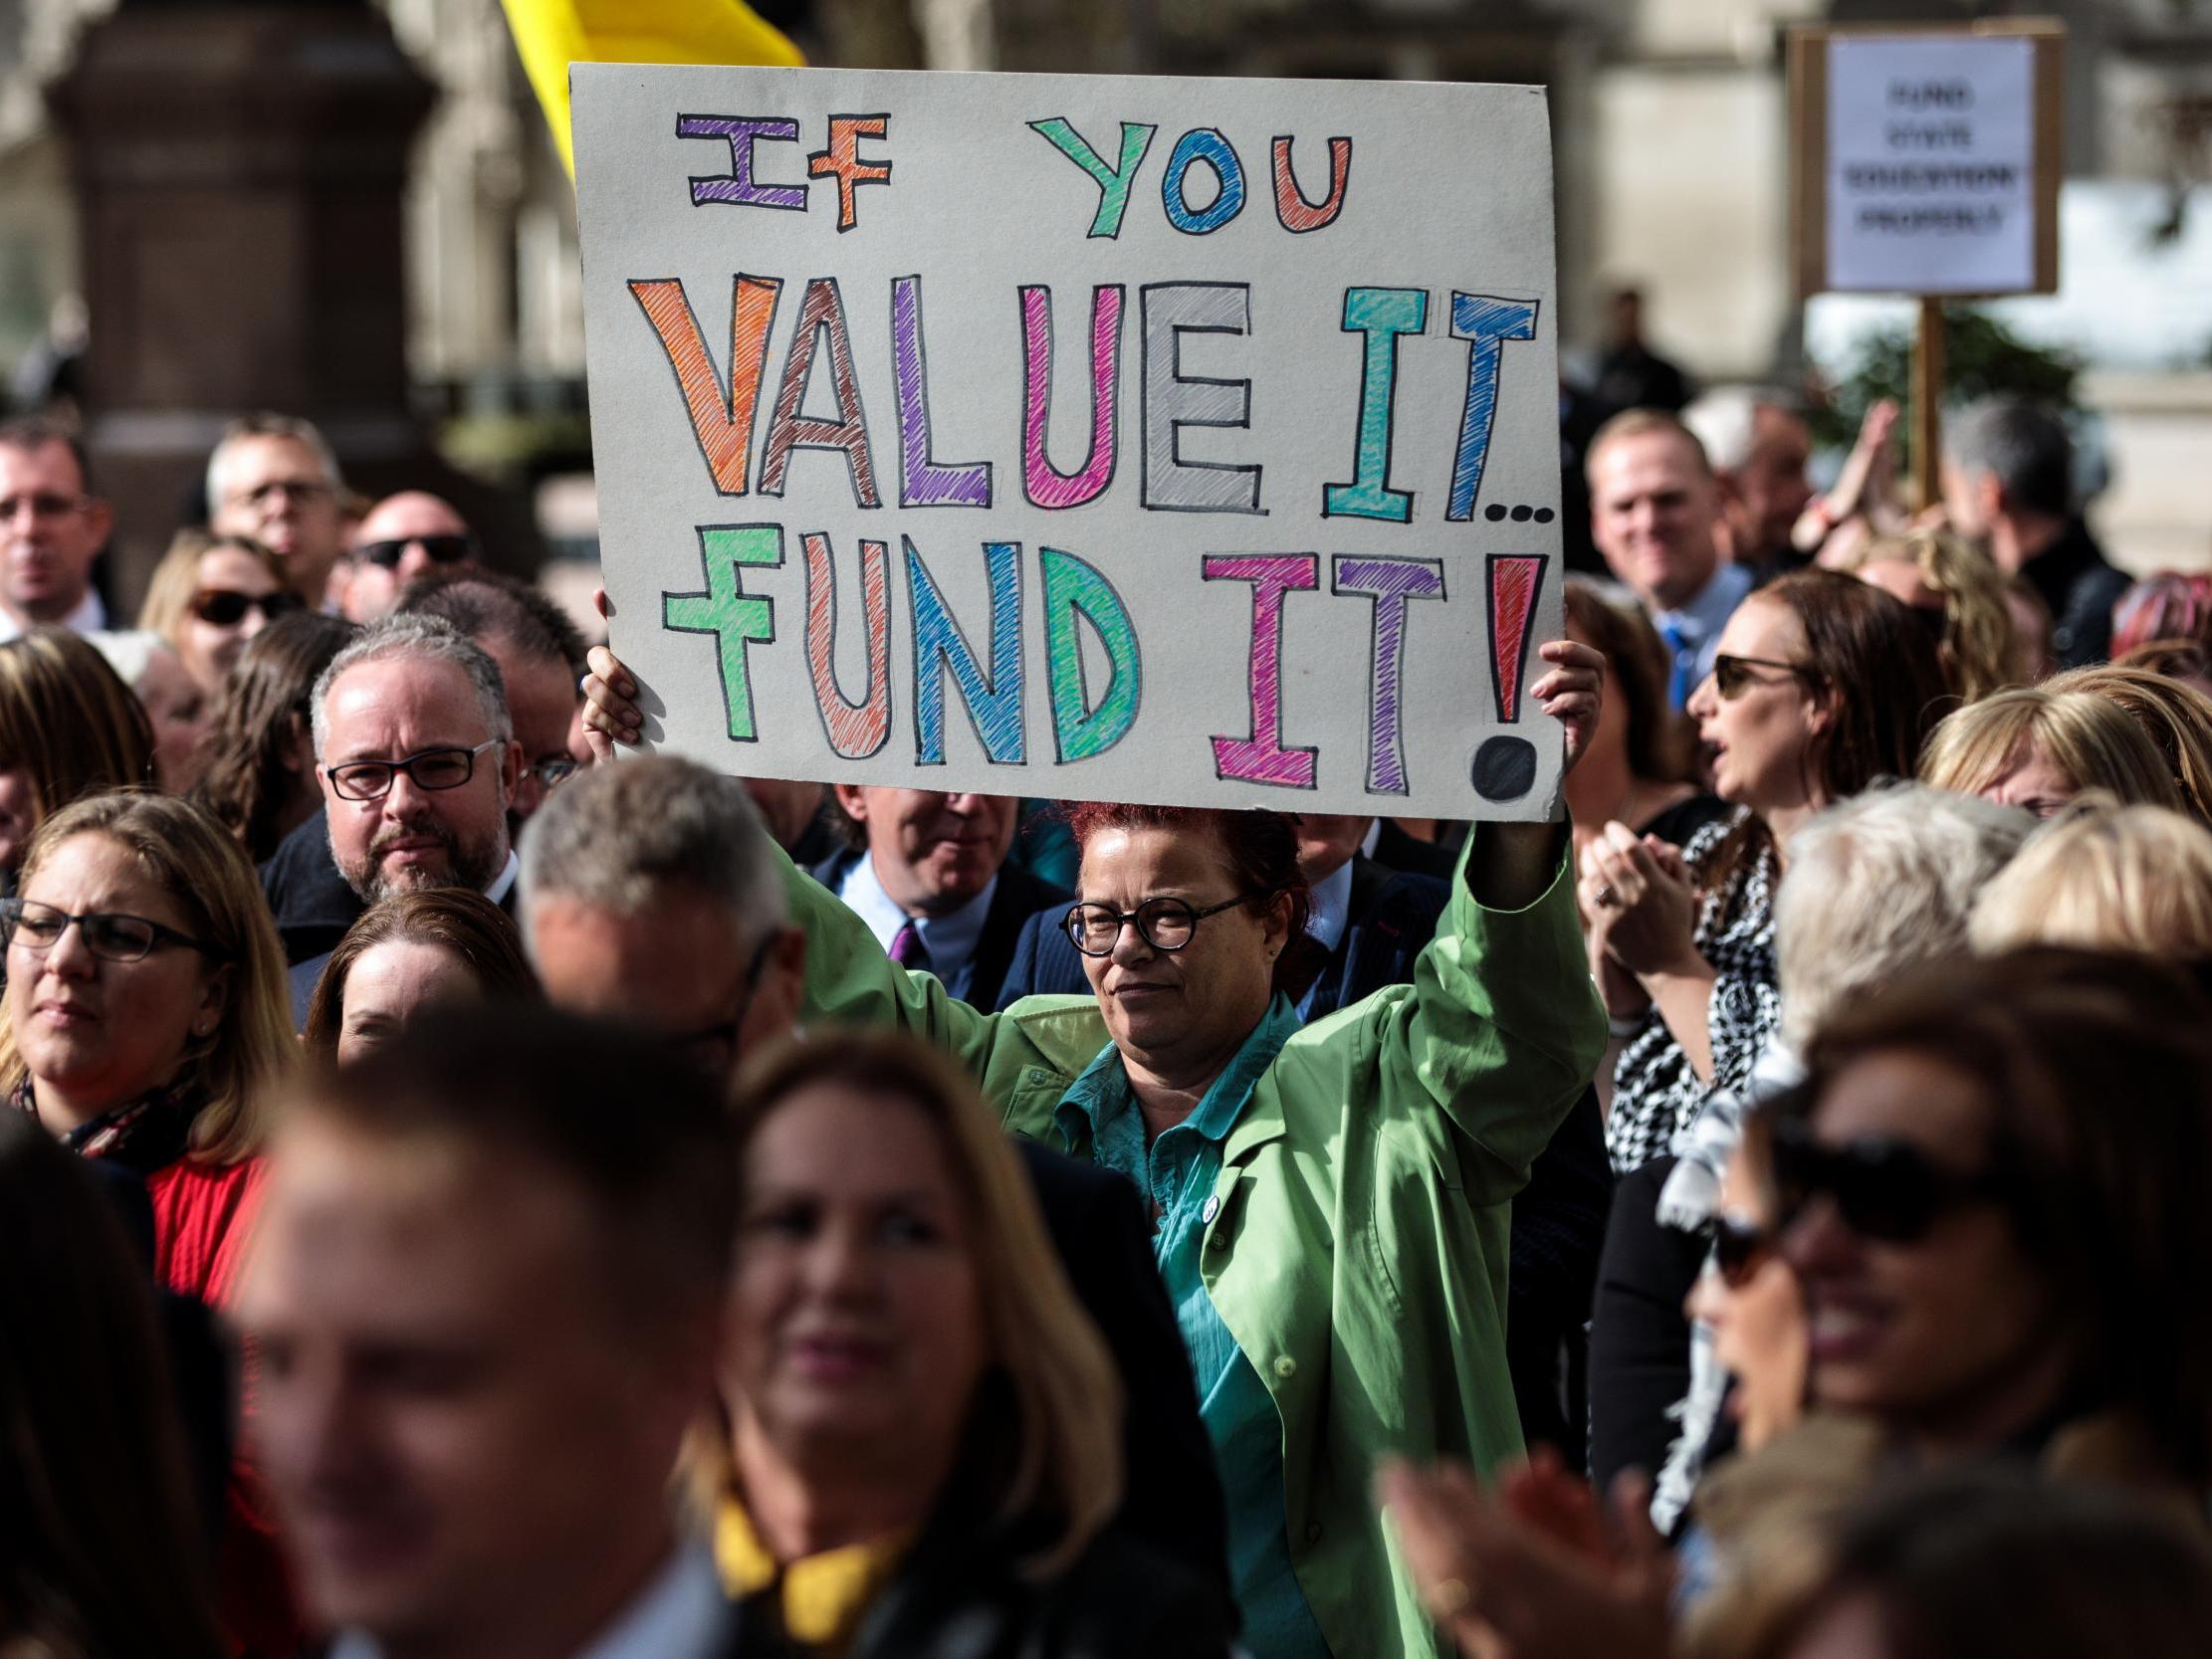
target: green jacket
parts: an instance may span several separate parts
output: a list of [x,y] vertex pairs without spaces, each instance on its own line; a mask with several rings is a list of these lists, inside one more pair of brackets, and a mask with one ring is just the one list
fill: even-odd
[[[1597,1067],[1608,1029],[1588,973],[1566,862],[1543,898],[1518,913],[1483,909],[1466,888],[1463,857],[1450,906],[1410,986],[1391,986],[1294,1034],[1254,1089],[1248,1110],[1228,1136],[1206,1247],[1206,1283],[1220,1316],[1267,1385],[1283,1423],[1287,1535],[1306,1599],[1338,1659],[1446,1658],[1369,1491],[1374,1464],[1384,1455],[1462,1458],[1484,1473],[1522,1449],[1504,1352],[1510,1200]],[[935,977],[903,971],[843,904],[795,869],[787,876],[794,921],[810,938],[804,1018],[809,1024],[900,1025],[943,1046],[970,1068],[1011,1131],[1062,1144],[1053,1108],[1109,1039],[1093,998],[1033,997],[992,1016],[949,998]]]

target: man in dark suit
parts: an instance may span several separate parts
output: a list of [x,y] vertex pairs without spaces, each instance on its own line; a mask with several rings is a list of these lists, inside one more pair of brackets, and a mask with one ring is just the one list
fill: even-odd
[[834,801],[847,826],[848,848],[815,865],[810,873],[867,923],[895,961],[935,973],[954,997],[980,1007],[995,1007],[1024,923],[1034,911],[1071,903],[1071,896],[1007,862],[1020,803],[1009,797],[838,784]]
[[[334,658],[317,684],[310,711],[326,813],[301,833],[320,833],[332,873],[351,900],[353,915],[392,894],[446,887],[470,887],[505,906],[515,885],[519,865],[510,843],[508,811],[523,769],[499,670],[486,650],[441,619],[401,615],[368,627]],[[335,939],[315,955],[296,960],[291,974],[296,1016],[304,1022],[306,1001]],[[312,877],[301,894],[333,924],[345,906],[328,878]],[[289,841],[267,869],[301,873]],[[280,928],[289,914],[296,928],[301,906],[279,906]]]
[[[525,834],[521,888],[526,940],[550,998],[557,1005],[629,1019],[669,1034],[704,1067],[725,1075],[755,1046],[792,1031],[801,1005],[807,939],[788,924],[780,864],[742,784],[685,761],[657,757],[585,773],[556,794]],[[1075,1295],[1096,1322],[1117,1364],[1125,1392],[1126,1493],[1120,1523],[1130,1534],[1227,1591],[1224,1504],[1180,1333],[1152,1257],[1148,1227],[1135,1186],[1116,1173],[1025,1141],[1016,1142]]]

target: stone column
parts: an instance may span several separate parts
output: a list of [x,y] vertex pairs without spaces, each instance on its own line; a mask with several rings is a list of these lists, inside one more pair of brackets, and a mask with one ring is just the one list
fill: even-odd
[[56,121],[70,141],[81,223],[92,340],[87,365],[88,435],[98,487],[117,508],[111,583],[127,614],[174,525],[197,511],[197,479],[219,430],[237,414],[261,408],[308,416],[328,434],[352,486],[372,496],[406,484],[450,494],[509,563],[528,563],[536,538],[520,507],[455,474],[433,455],[408,406],[401,205],[411,143],[436,93],[397,46],[382,15],[357,0],[234,3],[126,0],[86,34],[76,65],[51,94]]

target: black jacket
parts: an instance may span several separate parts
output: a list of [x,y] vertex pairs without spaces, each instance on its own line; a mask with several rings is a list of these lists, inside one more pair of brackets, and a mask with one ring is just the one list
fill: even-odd
[[1668,1413],[1689,1391],[1691,1331],[1683,1304],[1701,1269],[1708,1245],[1701,1236],[1659,1224],[1656,1214],[1659,1196],[1677,1159],[1664,1154],[1621,1177],[1604,1243],[1590,1335],[1590,1474],[1599,1492],[1607,1491],[1620,1471],[1636,1467],[1657,1478],[1678,1429]]
[[2073,519],[2058,539],[2024,564],[2021,572],[2044,599],[2054,618],[2053,651],[2062,670],[2105,662],[2110,653],[2113,606],[2129,585],[2128,577],[2108,563],[2081,519]]
[[290,963],[295,965],[332,951],[365,907],[335,866],[325,814],[319,813],[285,837],[274,854],[259,870],[262,886]]
[[[1070,1566],[1039,1582],[1020,1572],[1025,1530],[996,1523],[966,1487],[958,1487],[925,1527],[908,1560],[864,1616],[844,1659],[1228,1659],[1231,1630],[1226,1600],[1218,1588],[1113,1526],[1100,1535]],[[776,1594],[773,1589],[741,1601],[732,1659],[791,1659],[801,1651],[783,1637]],[[970,1471],[991,1455],[988,1443],[979,1458],[973,1433],[961,1465]],[[977,1411],[980,1424],[1005,1413],[988,1404]]]
[[1154,1261],[1143,1203],[1133,1184],[1112,1170],[1015,1138],[1056,1250],[1078,1299],[1099,1329],[1118,1368],[1125,1393],[1124,1436],[1127,1481],[1119,1525],[1131,1536],[1217,1588],[1227,1598],[1225,1503],[1176,1319]]
[[[975,1007],[989,1009],[997,1005],[1002,983],[1015,956],[1017,940],[1027,918],[1038,910],[1055,908],[1063,915],[1073,896],[1041,880],[1009,861],[1000,866],[995,887],[964,983],[948,980],[947,991]],[[836,895],[845,879],[865,853],[849,847],[813,866],[810,872],[818,883]]]

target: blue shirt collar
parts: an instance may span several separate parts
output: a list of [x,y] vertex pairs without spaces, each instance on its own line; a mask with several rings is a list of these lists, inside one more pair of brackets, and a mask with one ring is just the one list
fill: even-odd
[[1702,589],[1680,608],[1659,613],[1655,620],[1658,625],[1677,630],[1686,645],[1699,646],[1716,636],[1753,585],[1753,576],[1744,566],[1723,561]]

